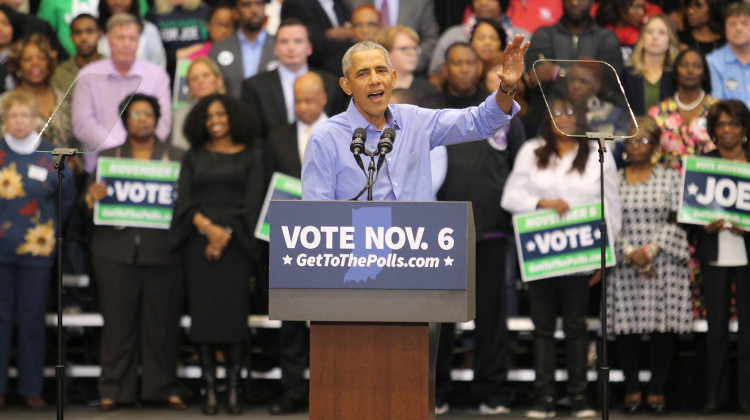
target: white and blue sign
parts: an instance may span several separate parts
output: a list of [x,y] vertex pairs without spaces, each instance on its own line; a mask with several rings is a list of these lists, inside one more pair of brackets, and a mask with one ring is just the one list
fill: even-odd
[[684,159],[681,192],[681,203],[678,215],[678,221],[682,223],[705,225],[717,219],[724,219],[734,223],[746,230],[750,228],[750,164],[722,159],[693,156],[688,156]]

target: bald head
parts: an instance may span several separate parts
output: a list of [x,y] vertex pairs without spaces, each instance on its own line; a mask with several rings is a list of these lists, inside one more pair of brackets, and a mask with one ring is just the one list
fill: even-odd
[[308,72],[301,76],[295,81],[294,88],[294,107],[295,113],[298,119],[306,124],[311,124],[317,120],[324,111],[324,108],[327,102],[327,96],[325,92],[324,83],[321,77],[317,74],[313,72]]

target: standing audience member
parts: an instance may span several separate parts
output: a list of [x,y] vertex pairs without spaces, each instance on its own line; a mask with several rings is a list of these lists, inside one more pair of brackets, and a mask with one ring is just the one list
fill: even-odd
[[[514,214],[542,209],[553,209],[561,216],[572,206],[592,203],[601,200],[599,186],[601,181],[598,154],[586,137],[573,137],[565,133],[581,135],[580,128],[585,127],[584,114],[576,111],[569,100],[557,96],[550,99],[550,108],[554,122],[549,116],[545,120],[541,137],[526,142],[519,151],[512,171],[506,183],[501,203],[502,208]],[[601,272],[579,273],[561,277],[537,280],[528,283],[531,317],[534,324],[534,364],[535,374],[534,389],[538,398],[526,417],[537,418],[548,418],[556,416],[555,393],[556,340],[554,336],[558,308],[562,315],[566,346],[566,360],[568,376],[567,391],[571,399],[573,417],[591,417],[596,415],[586,398],[588,345],[586,320],[589,298],[589,287],[600,280]],[[618,197],[609,193],[605,198],[605,208],[609,230],[616,238],[621,226],[621,212]],[[615,164],[611,154],[604,154],[604,191],[617,191],[617,176]]]
[[345,0],[283,0],[281,8],[280,19],[295,18],[305,23],[309,30],[313,51],[310,57],[310,64],[317,67],[324,67],[330,57],[341,57],[352,44],[351,40],[354,36],[352,25],[349,20],[352,15],[351,8],[347,5]]
[[492,59],[501,55],[507,43],[506,35],[499,23],[489,20],[479,20],[472,31],[469,42],[472,47],[476,52],[479,57],[480,61],[483,66]]
[[[424,77],[414,75],[421,50],[418,34],[411,28],[401,25],[395,25],[380,31],[374,41],[387,49],[398,77],[393,89],[406,89],[412,96],[413,104],[419,104],[422,100],[438,93],[438,89]],[[498,80],[497,76],[493,73],[494,80]]]
[[[93,227],[90,244],[93,274],[98,285],[100,308],[104,321],[101,337],[101,374],[98,382],[101,411],[115,410],[117,404],[131,404],[137,401],[139,389],[141,401],[166,402],[169,408],[181,410],[186,407],[180,397],[176,377],[179,324],[184,295],[182,262],[179,254],[169,250],[166,230],[135,227],[118,227],[99,225]],[[120,103],[121,117],[127,133],[124,144],[100,153],[100,157],[161,161],[180,161],[183,152],[157,139],[156,129],[160,114],[160,105],[154,96],[136,94]],[[102,182],[94,182],[89,185],[85,200],[89,214],[93,214],[95,203],[108,197],[108,186]],[[141,386],[137,386],[140,366]]]
[[727,5],[725,0],[685,0],[683,3],[683,30],[678,33],[678,37],[682,45],[697,48],[704,56],[726,44],[724,25],[725,15]]
[[664,14],[660,7],[645,0],[602,0],[598,8],[592,11],[595,15],[596,20],[599,25],[614,32],[617,36],[620,43],[624,62],[628,62],[633,46],[639,38],[640,34],[640,29],[649,17]]
[[45,347],[45,311],[56,254],[55,236],[58,224],[66,220],[75,198],[73,178],[69,169],[65,169],[62,199],[63,221],[57,219],[58,204],[57,197],[59,182],[50,153],[35,153],[35,151],[51,151],[55,146],[44,139],[37,141],[38,134],[34,129],[38,112],[34,97],[22,90],[8,93],[0,109],[6,124],[5,136],[0,140],[0,221],[4,229],[0,239],[0,408],[5,406],[8,387],[8,375],[14,323],[17,329],[18,394],[24,398],[25,405],[32,409],[44,409],[47,405],[42,396]]
[[737,2],[730,5],[727,10],[725,22],[725,32],[727,44],[715,50],[706,57],[710,69],[712,93],[719,100],[734,99],[744,102],[746,106],[750,106],[750,51],[750,4],[743,2]]
[[[365,41],[373,41],[375,37],[379,32],[381,28],[379,14],[372,5],[362,5],[352,12],[351,19],[351,37],[347,39],[349,47],[353,43]],[[337,54],[326,56],[323,62],[323,68],[328,71],[334,74],[340,74],[341,70],[341,64],[346,48],[344,48]],[[315,51],[315,44],[313,44],[313,53],[310,57],[310,64],[320,59],[313,60],[313,57],[317,55]],[[311,35],[311,40],[315,37]]]
[[[109,32],[108,20],[116,14],[123,13],[129,14],[137,18],[141,27],[137,47],[136,57],[154,64],[165,70],[167,63],[166,54],[159,30],[154,24],[142,18],[142,13],[139,0],[123,0],[119,1],[105,0],[99,2],[99,8],[98,15],[100,27],[105,28],[107,33]],[[98,51],[103,55],[109,57],[111,52],[109,43],[103,37],[98,44]]]
[[98,1],[58,0],[40,0],[38,3],[39,7],[36,13],[37,17],[49,23],[60,43],[67,53],[72,56],[76,53],[76,49],[70,37],[72,31],[71,27],[73,19],[77,16],[83,14],[88,14],[94,16],[98,16]]
[[97,25],[96,19],[91,14],[82,14],[75,17],[70,25],[70,37],[75,49],[74,55],[59,64],[53,74],[51,82],[52,88],[64,92],[68,92],[68,88],[73,84],[78,74],[82,67],[93,62],[104,58],[97,50],[98,41],[102,36],[102,31]]
[[173,146],[183,150],[187,150],[191,146],[184,134],[183,129],[186,119],[195,104],[199,100],[206,96],[219,93],[222,94],[226,93],[221,72],[218,67],[213,61],[206,57],[198,57],[191,62],[186,75],[186,80],[188,88],[188,98],[191,101],[189,105],[182,106],[173,112],[173,126],[171,134],[171,142]]
[[[119,13],[112,16],[107,23],[108,28],[106,37],[112,52],[111,57],[90,63],[81,69],[73,96],[72,107],[73,133],[88,151],[96,149],[100,144],[104,150],[121,144],[126,139],[125,128],[119,120],[118,110],[112,106],[112,101],[121,101],[137,87],[139,93],[151,95],[158,99],[161,113],[156,129],[156,138],[167,139],[171,128],[171,104],[169,84],[169,76],[161,67],[137,58],[136,53],[142,21],[129,13]],[[86,170],[92,173],[96,162],[96,153],[86,154]]]
[[[267,181],[277,171],[297,178],[301,178],[301,164],[309,135],[318,124],[329,119],[324,110],[327,98],[322,78],[315,73],[309,72],[297,78],[294,84],[294,108],[297,119],[295,123],[275,127],[268,137],[273,140],[265,147]],[[269,413],[275,415],[293,413],[303,410],[308,399],[309,385],[304,375],[309,359],[309,335],[306,321],[283,321],[278,336],[280,350],[279,363],[282,372],[281,385],[283,393],[280,399],[269,407]]]
[[611,271],[607,289],[608,334],[614,335],[617,358],[625,375],[625,412],[631,414],[640,412],[642,404],[639,376],[642,337],[648,333],[651,377],[648,387],[646,405],[650,411],[659,414],[665,410],[665,386],[678,334],[684,334],[692,331],[693,322],[691,295],[687,267],[689,259],[687,236],[684,229],[677,225],[676,218],[680,200],[679,173],[675,170],[657,164],[660,147],[660,129],[652,118],[639,116],[635,118],[639,128],[635,136],[626,140],[627,166],[619,171],[619,197],[623,216],[622,229],[615,241],[617,266]]
[[[8,61],[9,69],[14,78],[16,88],[13,91],[23,91],[32,95],[35,99],[38,114],[36,118],[35,129],[40,132],[44,130],[43,136],[58,147],[77,147],[77,142],[73,137],[71,123],[71,111],[69,98],[66,98],[64,93],[50,86],[50,81],[57,65],[56,56],[57,52],[52,48],[47,38],[40,34],[34,34],[29,38],[23,39],[13,44]],[[4,100],[9,92],[0,96],[0,105]],[[54,112],[54,117],[45,129],[45,125]],[[5,123],[4,119],[0,118],[0,124]]]
[[[497,207],[516,152],[525,139],[519,118],[514,118],[508,126],[502,128],[485,140],[447,146],[447,175],[436,197],[442,201],[471,201],[473,206],[477,242],[476,291],[475,348],[471,393],[480,400],[479,413],[489,415],[509,413],[513,395],[505,384],[508,370],[506,304],[504,271],[506,245],[511,224],[509,215]],[[461,109],[481,104],[490,93],[479,85],[481,63],[477,53],[466,43],[456,43],[447,50],[444,66],[447,81],[442,94],[434,100],[424,102],[428,107]],[[436,373],[436,414],[448,412],[448,395],[451,389],[451,371],[455,325],[444,322],[441,326]],[[467,186],[466,179],[476,180]]]
[[634,115],[643,115],[653,106],[665,99],[673,93],[672,76],[673,78],[672,65],[679,51],[678,41],[666,16],[662,15],[657,15],[648,19],[641,29],[641,35],[633,48],[633,52],[630,57],[627,70],[623,79],[625,93]]
[[237,17],[238,29],[233,35],[221,41],[214,42],[209,51],[209,57],[218,64],[223,74],[224,81],[228,94],[239,99],[243,80],[269,70],[269,66],[274,64],[274,37],[268,34],[263,25],[265,18],[263,0],[236,0],[234,10]]
[[225,3],[220,3],[210,9],[205,27],[208,34],[208,40],[201,44],[194,44],[177,50],[176,55],[176,59],[191,59],[208,56],[211,46],[215,43],[225,40],[234,34],[237,29],[237,23],[235,19],[233,7]]
[[691,49],[680,51],[674,62],[674,74],[672,80],[672,95],[657,105],[652,106],[649,110],[649,115],[655,119],[661,130],[662,162],[668,166],[682,170],[682,157],[686,155],[701,154],[713,149],[714,145],[706,129],[706,117],[710,107],[717,101],[710,94],[712,81],[707,72],[706,60],[697,49]]
[[[740,411],[746,415],[750,414],[750,289],[748,281],[750,277],[750,233],[728,220],[719,219],[699,228],[697,251],[704,275],[703,292],[705,296],[708,327],[706,339],[707,373],[706,388],[707,400],[701,411],[704,415],[714,415],[726,409],[730,398],[730,377],[733,370],[730,366],[730,339],[728,331],[729,312],[732,280],[734,280],[738,320],[737,345],[737,395]],[[715,140],[717,149],[704,154],[710,157],[742,162],[750,162],[750,155],[747,144],[747,137],[750,133],[750,112],[742,102],[735,100],[719,101],[709,112],[707,120],[708,132]]]
[[253,231],[259,215],[265,193],[263,166],[255,132],[253,113],[237,100],[226,95],[209,95],[198,102],[188,116],[183,132],[191,144],[182,161],[177,198],[171,229],[173,235],[172,246],[180,250],[185,263],[189,311],[191,318],[190,339],[198,344],[205,392],[203,410],[204,414],[216,414],[218,410],[216,390],[216,345],[226,346],[228,388],[227,407],[230,414],[241,414],[240,378],[244,355],[244,347],[249,338],[247,322],[250,313],[249,296],[250,279],[259,263],[259,249]]

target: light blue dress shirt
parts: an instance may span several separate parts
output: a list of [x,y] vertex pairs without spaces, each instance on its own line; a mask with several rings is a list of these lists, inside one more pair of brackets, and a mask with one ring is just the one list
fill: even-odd
[[254,76],[258,73],[264,44],[266,40],[267,34],[266,30],[262,29],[254,41],[249,41],[240,28],[237,31],[241,51],[244,74],[244,78],[248,78]]
[[734,99],[741,101],[750,108],[750,64],[742,64],[731,49],[728,44],[708,54],[706,58],[709,66],[712,90],[711,94],[719,100]]
[[[512,116],[520,110],[520,106],[514,102],[508,115],[498,107],[494,92],[480,106],[461,109],[432,110],[409,105],[389,105],[386,114],[386,127],[392,127],[396,133],[393,150],[388,155],[373,189],[373,200],[433,201],[430,150],[438,146],[483,139],[491,136],[500,128],[510,123]],[[366,176],[358,166],[349,148],[354,130],[360,127],[367,130],[366,149],[374,151],[382,132],[367,121],[351,101],[347,110],[316,126],[307,143],[302,170],[302,194],[304,200],[347,200],[353,198],[366,184]],[[366,169],[370,157],[363,156]],[[366,199],[366,193],[360,199]]]
[[282,88],[287,115],[287,122],[291,124],[296,120],[296,116],[294,112],[294,85],[297,78],[308,72],[308,66],[306,65],[296,73],[288,69],[281,64],[278,68],[279,75]]

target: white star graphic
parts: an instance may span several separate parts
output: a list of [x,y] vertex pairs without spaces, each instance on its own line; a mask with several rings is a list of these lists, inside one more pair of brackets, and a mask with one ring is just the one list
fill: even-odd
[[109,196],[113,196],[115,192],[114,188],[112,186],[108,186],[107,189],[107,195]]
[[600,239],[601,237],[601,233],[599,229],[598,228],[593,231],[593,235],[595,239]]
[[696,184],[692,183],[687,187],[687,188],[689,195],[694,196],[699,192],[699,188]]
[[284,265],[291,265],[292,258],[287,254],[286,256],[282,258],[284,262]]
[[444,258],[445,266],[452,266],[454,259],[453,259],[449,256],[446,258]]
[[528,252],[533,252],[536,248],[536,247],[533,241],[528,241],[526,245],[526,248]]

